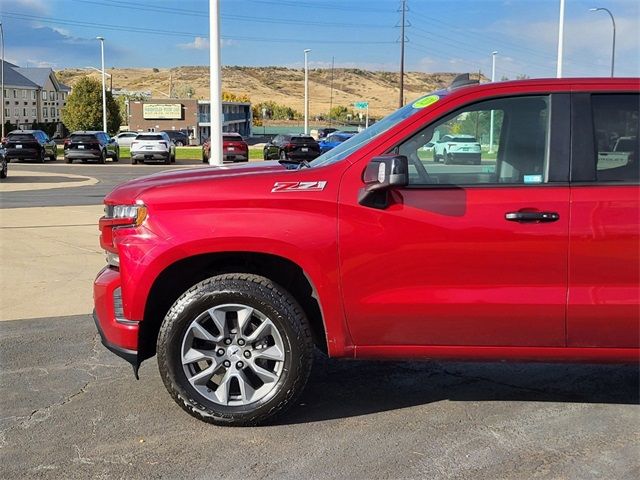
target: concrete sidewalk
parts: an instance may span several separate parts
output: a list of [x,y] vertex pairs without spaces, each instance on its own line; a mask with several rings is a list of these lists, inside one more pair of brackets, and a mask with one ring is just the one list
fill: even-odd
[[0,320],[9,320],[73,315],[90,313],[92,309],[92,283],[98,271],[105,265],[104,254],[99,245],[98,220],[104,210],[101,205],[83,206],[0,209],[0,246],[2,253],[0,271]]

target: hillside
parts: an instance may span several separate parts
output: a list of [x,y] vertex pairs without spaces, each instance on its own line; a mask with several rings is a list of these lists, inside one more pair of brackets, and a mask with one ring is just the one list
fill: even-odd
[[[223,91],[249,96],[254,104],[270,100],[302,112],[304,93],[304,70],[281,67],[224,67],[222,74]],[[355,69],[335,69],[333,81],[333,105],[349,106],[357,101],[369,101],[371,116],[381,117],[398,107],[398,73]],[[106,70],[113,75],[113,88],[132,90],[151,91],[154,98],[165,98],[172,79],[174,91],[179,91],[191,86],[195,91],[195,98],[205,99],[209,97],[208,66],[183,66],[169,69],[133,68],[114,68]],[[331,86],[331,69],[311,69],[309,75],[310,116],[329,111]],[[405,77],[405,97],[408,101],[427,92],[447,86],[457,73],[436,73],[406,72]],[[72,86],[83,76],[100,77],[98,72],[82,69],[65,69],[55,73],[63,83]]]

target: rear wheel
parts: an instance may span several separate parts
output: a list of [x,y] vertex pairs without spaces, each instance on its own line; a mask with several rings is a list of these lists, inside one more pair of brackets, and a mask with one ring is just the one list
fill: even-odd
[[132,157],[131,163],[134,165],[138,163],[137,159],[133,158]]
[[105,164],[106,160],[106,150],[102,150],[101,153],[100,157],[98,161],[99,164]]
[[164,164],[168,165],[169,164],[171,163],[171,155],[169,152],[164,160]]
[[223,425],[254,425],[265,421],[293,404],[305,385],[311,369],[313,346],[309,325],[301,308],[289,293],[265,277],[247,274],[226,274],[210,278],[192,287],[176,301],[165,317],[157,341],[158,362],[161,376],[167,389],[177,403],[190,414],[203,421]]
[[2,166],[0,170],[0,178],[5,178],[7,177],[8,169],[8,161],[4,160],[3,162],[2,160]]
[[66,163],[71,164],[73,161],[74,160],[68,157],[65,157],[65,159]]
[[119,162],[119,148],[116,148],[115,154],[112,158],[112,161],[115,162]]
[[37,159],[39,163],[45,163],[46,157],[46,153],[44,149],[44,147],[39,153],[38,158],[39,159]]
[[446,152],[443,152],[444,163],[446,164],[450,164],[454,162],[453,161],[451,154]]

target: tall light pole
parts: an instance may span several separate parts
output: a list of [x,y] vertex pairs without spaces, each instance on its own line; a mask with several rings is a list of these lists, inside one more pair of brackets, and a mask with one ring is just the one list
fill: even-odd
[[101,63],[102,85],[102,93],[103,115],[103,131],[107,133],[107,125],[106,102],[106,95],[105,74],[104,51],[104,38],[100,36],[95,38],[100,41],[101,47]]
[[2,43],[1,52],[1,70],[0,74],[2,78],[1,81],[1,85],[0,89],[1,93],[1,125],[1,134],[0,139],[4,139],[5,135],[5,108],[4,85],[4,39],[3,26],[1,21],[0,24],[0,39]]
[[222,130],[223,126],[222,115],[222,101],[220,39],[220,0],[209,0],[210,54],[210,144],[209,165],[223,165],[223,141]]
[[[489,153],[493,153],[494,135],[494,110],[490,110],[490,138]],[[492,51],[492,69],[491,82],[495,82],[496,60],[497,51]]]
[[612,13],[609,9],[601,7],[591,8],[590,7],[589,11],[604,11],[608,13],[611,19],[613,27],[612,53],[611,58],[611,77],[615,76],[614,75],[615,50],[616,34],[616,26],[614,17]]
[[565,0],[560,0],[559,28],[558,40],[557,61],[557,78],[562,78],[563,58],[563,51],[564,29],[564,20],[565,4]]
[[309,106],[308,99],[308,54],[312,49],[305,49],[304,52],[304,133],[308,135],[308,104]]

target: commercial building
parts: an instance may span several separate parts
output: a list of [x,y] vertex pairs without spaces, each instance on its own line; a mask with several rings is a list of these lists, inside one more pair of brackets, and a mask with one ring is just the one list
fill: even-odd
[[71,89],[58,81],[53,70],[49,68],[20,67],[5,61],[4,66],[4,82],[3,103],[5,121],[22,128],[28,129],[32,127],[34,123],[61,123],[61,110],[65,105]]
[[[128,110],[129,114],[128,127],[130,131],[146,131],[179,130],[187,132],[193,138],[195,143],[201,143],[210,136],[210,102],[192,99],[147,99],[145,100],[130,100]],[[251,104],[242,102],[223,102],[223,132],[236,132],[246,137],[251,136],[251,125],[252,121]]]

